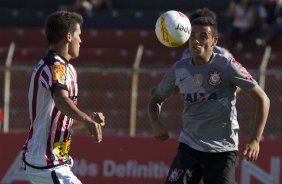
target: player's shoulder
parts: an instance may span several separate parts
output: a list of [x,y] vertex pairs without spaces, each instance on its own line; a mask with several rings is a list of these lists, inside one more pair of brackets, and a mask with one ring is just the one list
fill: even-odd
[[216,62],[221,64],[225,64],[229,65],[233,60],[236,60],[232,57],[234,56],[217,53],[214,53],[214,57]]
[[191,64],[192,56],[188,56],[190,57],[183,58],[177,61],[174,65],[175,68],[180,68],[185,67]]
[[215,53],[223,54],[224,55],[229,56],[233,56],[231,52],[227,49],[223,47],[216,45],[213,50]]
[[65,66],[67,63],[64,58],[63,58],[57,54],[53,51],[48,51],[48,52],[44,58],[43,57],[44,62],[48,65],[61,65]]
[[182,59],[189,57],[191,57],[191,53],[189,49],[190,48],[186,48],[186,50],[185,48],[182,54]]
[[215,58],[225,60],[229,60],[233,57],[231,56],[220,53],[218,53],[214,52],[213,55],[214,53],[214,57],[217,57]]
[[215,60],[218,66],[225,67],[226,69],[229,68],[239,68],[239,69],[243,67],[241,63],[237,61],[234,57],[221,54],[216,54],[215,52]]
[[224,54],[226,52],[230,52],[228,50],[223,47],[216,45],[214,48],[214,52]]

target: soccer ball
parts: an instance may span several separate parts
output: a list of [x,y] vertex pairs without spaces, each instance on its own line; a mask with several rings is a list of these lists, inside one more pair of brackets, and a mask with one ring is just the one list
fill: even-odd
[[155,27],[155,32],[158,39],[162,44],[168,47],[177,47],[182,45],[187,42],[190,36],[191,32],[191,24],[187,16],[181,12],[179,11],[171,10],[162,14],[157,20]]

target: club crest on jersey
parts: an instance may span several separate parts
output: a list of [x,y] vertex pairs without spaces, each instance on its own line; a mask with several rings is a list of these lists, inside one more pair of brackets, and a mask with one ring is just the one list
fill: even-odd
[[168,179],[170,183],[171,182],[174,182],[178,180],[181,175],[184,171],[185,170],[175,168],[172,172],[171,170],[171,172]]
[[65,66],[61,65],[54,65],[51,67],[52,71],[53,78],[56,82],[57,81],[62,84],[66,83],[65,82]]
[[209,85],[213,86],[215,87],[220,85],[222,81],[221,76],[222,72],[218,71],[210,71],[209,74],[210,78],[209,76],[209,82],[208,80]]
[[194,77],[194,84],[197,86],[199,86],[203,84],[203,75],[201,74],[195,74]]

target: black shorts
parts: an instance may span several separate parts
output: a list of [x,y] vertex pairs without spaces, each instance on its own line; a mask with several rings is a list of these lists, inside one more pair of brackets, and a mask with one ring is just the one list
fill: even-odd
[[166,179],[166,184],[198,184],[202,180],[206,184],[235,184],[235,171],[237,154],[236,151],[215,153],[211,153],[198,151],[194,149],[183,143],[180,143],[177,154],[170,168],[168,175]]

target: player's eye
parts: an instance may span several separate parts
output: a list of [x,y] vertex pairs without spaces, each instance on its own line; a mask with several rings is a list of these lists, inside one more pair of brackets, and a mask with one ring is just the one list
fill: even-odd
[[200,38],[201,40],[205,40],[209,37],[206,35],[201,35]]

